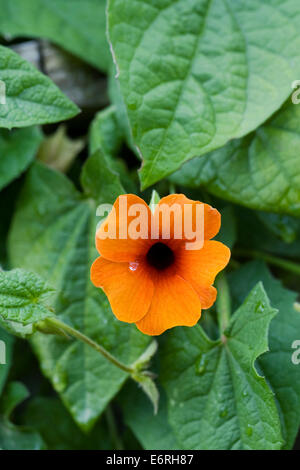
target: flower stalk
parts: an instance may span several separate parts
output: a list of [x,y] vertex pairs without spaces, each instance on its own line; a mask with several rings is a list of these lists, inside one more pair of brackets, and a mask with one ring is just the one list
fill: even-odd
[[153,380],[156,376],[150,371],[146,370],[149,364],[151,359],[157,350],[157,343],[154,339],[141,356],[130,366],[128,366],[120,361],[110,353],[102,346],[94,341],[90,338],[74,328],[54,316],[47,318],[36,325],[36,329],[39,331],[50,334],[58,334],[68,338],[71,336],[86,344],[95,350],[117,367],[130,375],[133,380],[138,383],[152,402],[155,415],[158,409],[159,393]]
[[85,343],[95,350],[103,356],[109,361],[122,370],[130,374],[136,372],[134,368],[126,365],[121,362],[99,344],[94,341],[79,331],[68,325],[60,320],[56,317],[50,317],[45,320],[49,327],[53,327],[56,330],[65,332],[68,335],[74,337],[79,340]]

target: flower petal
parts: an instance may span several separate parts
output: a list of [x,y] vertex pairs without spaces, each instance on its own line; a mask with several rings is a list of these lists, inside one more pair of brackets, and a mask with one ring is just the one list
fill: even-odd
[[[167,213],[167,206],[177,205],[182,208],[183,217],[174,217],[173,213],[171,213],[171,238],[173,238],[175,230],[181,226],[181,230],[184,235],[185,229],[184,225],[186,214],[184,214],[184,205],[192,205],[191,213],[187,215],[191,217],[190,226],[195,233],[197,226],[196,221],[199,219],[196,211],[197,206],[204,206],[204,228],[203,230],[204,240],[208,240],[214,237],[219,232],[221,224],[221,215],[216,209],[207,204],[189,199],[184,194],[172,194],[161,199],[155,211],[156,217],[159,210],[162,212],[165,204],[165,213]],[[160,218],[159,230],[161,234],[164,227],[164,219]],[[185,240],[188,237],[184,237]]]
[[168,276],[160,275],[155,282],[155,289],[152,302],[149,310],[143,318],[136,323],[137,328],[142,332],[149,335],[159,335],[168,329],[178,325],[189,326],[194,326],[198,321],[201,315],[201,306],[199,298],[197,294],[191,286],[183,279],[177,275]]
[[[127,194],[118,197],[114,204],[113,209],[105,220],[98,229],[96,235],[96,246],[98,251],[103,257],[112,261],[121,262],[126,262],[133,261],[146,252],[149,246],[151,227],[151,212],[148,206],[142,199],[135,195]],[[139,209],[143,214],[140,230],[144,230],[145,239],[140,238],[136,239],[132,238],[130,229],[133,227],[131,223],[139,217]],[[137,213],[132,212],[129,216],[130,210],[138,209]]]
[[208,240],[204,242],[203,248],[200,250],[188,250],[182,249],[176,253],[176,259],[177,273],[193,286],[194,289],[199,296],[201,303],[203,309],[209,308],[215,302],[216,296],[216,289],[212,285],[217,274],[228,264],[231,254],[229,248],[220,242]]
[[113,313],[119,320],[130,323],[140,320],[146,313],[150,306],[154,290],[154,285],[144,265],[140,264],[135,270],[131,270],[128,263],[117,263],[109,261],[102,257],[98,257],[94,262],[91,268],[91,279],[94,285],[103,289],[109,300]]

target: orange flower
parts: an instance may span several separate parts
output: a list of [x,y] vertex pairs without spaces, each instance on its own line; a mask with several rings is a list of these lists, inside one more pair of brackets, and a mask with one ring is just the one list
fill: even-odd
[[[91,279],[94,285],[103,289],[109,300],[113,312],[119,320],[130,323],[135,323],[138,329],[147,335],[159,335],[166,330],[175,326],[195,326],[201,315],[201,309],[206,309],[212,306],[216,299],[217,291],[212,285],[216,276],[228,263],[230,256],[230,250],[220,242],[210,240],[218,233],[221,223],[220,213],[209,205],[190,200],[181,194],[175,194],[162,198],[153,215],[145,202],[137,196],[129,194],[127,198],[127,211],[125,216],[121,209],[120,196],[116,201],[111,212],[96,232],[96,247],[101,256],[95,260],[91,268]],[[144,217],[137,228],[143,229],[143,238],[133,239],[130,235],[130,228],[136,219],[133,209],[135,204],[141,205]],[[187,244],[196,240],[199,229],[198,213],[202,214],[201,230],[203,237],[202,246],[189,248]],[[182,209],[182,218],[175,212],[169,212],[169,235],[166,226],[168,208],[175,207]],[[185,229],[189,223],[195,238],[187,237]],[[109,228],[113,227],[114,236],[108,237]],[[178,231],[182,233],[181,239],[177,236]],[[166,228],[167,238],[164,232]]]

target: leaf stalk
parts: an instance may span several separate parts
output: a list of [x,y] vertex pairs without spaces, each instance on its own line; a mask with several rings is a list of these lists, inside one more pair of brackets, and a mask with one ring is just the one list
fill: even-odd
[[90,338],[79,331],[63,322],[56,317],[50,317],[45,320],[49,326],[51,326],[56,329],[63,331],[67,334],[85,343],[95,350],[116,366],[125,372],[131,374],[135,372],[134,368],[126,365],[121,362],[110,353],[103,347],[99,344],[94,341]]

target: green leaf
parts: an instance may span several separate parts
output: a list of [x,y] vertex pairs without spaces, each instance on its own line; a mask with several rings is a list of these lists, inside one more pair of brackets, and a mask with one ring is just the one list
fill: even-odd
[[297,238],[299,232],[300,234],[300,222],[299,218],[295,218],[290,216],[264,212],[257,212],[257,216],[261,223],[273,234],[281,240],[287,244],[292,244]]
[[9,418],[17,406],[29,397],[29,392],[23,384],[19,382],[12,382],[9,383],[1,400],[0,408],[0,412],[4,417]]
[[90,155],[100,148],[107,155],[112,156],[116,156],[120,150],[123,140],[123,134],[119,126],[116,115],[116,110],[115,106],[109,106],[109,107],[98,113],[92,122],[90,129],[89,136],[89,143]]
[[140,175],[143,188],[147,187],[180,167],[183,162],[223,146],[231,139],[241,137],[255,129],[279,108],[290,94],[292,83],[300,72],[300,38],[297,33],[300,11],[299,0],[258,0],[247,1],[240,0],[143,0],[108,0],[108,32],[133,135],[134,140],[144,160]]
[[176,173],[170,178],[175,182],[188,186],[196,187],[203,186],[212,193],[223,198],[251,208],[299,216],[300,212],[300,168],[298,151],[300,143],[300,107],[291,103],[286,103],[281,110],[266,123],[249,136],[231,142],[221,149],[187,163]]
[[[9,241],[11,262],[14,266],[31,267],[57,289],[54,309],[59,318],[85,334],[103,346],[125,364],[133,364],[147,347],[149,338],[142,334],[132,325],[127,325],[117,320],[112,313],[107,299],[102,290],[95,288],[90,280],[90,267],[97,254],[95,246],[96,214],[97,204],[101,202],[114,202],[83,198],[66,177],[39,164],[35,164],[30,171],[20,198],[13,222]],[[88,346],[78,342],[67,343],[63,338],[36,333],[32,341],[43,371],[50,380],[78,424],[84,429],[90,429],[108,403],[121,388],[128,376]],[[96,180],[98,185],[105,185],[106,181]]]
[[155,375],[153,373],[146,370],[150,363],[152,358],[156,353],[158,348],[158,344],[156,340],[153,340],[148,347],[138,359],[132,366],[135,372],[133,372],[131,376],[140,386],[144,392],[148,397],[152,403],[153,407],[154,414],[157,414],[158,410],[159,401],[160,395],[154,380]]
[[111,167],[108,157],[99,149],[92,155],[88,159],[83,169],[81,177],[81,182],[87,196],[92,198],[99,203],[103,202],[108,203],[114,202],[119,195],[124,193],[124,190],[121,184],[119,176]]
[[89,434],[83,433],[76,425],[68,412],[61,402],[55,397],[37,397],[29,402],[21,419],[22,423],[36,430],[42,437],[47,446],[47,450],[106,450],[113,449],[113,445],[108,435],[108,430],[104,420],[101,420]]
[[137,186],[133,180],[137,178],[136,171],[134,175],[130,175],[125,161],[119,157],[124,139],[124,134],[117,118],[116,106],[109,106],[109,107],[99,112],[94,119],[90,127],[89,138],[89,152],[92,154],[99,150],[105,155],[107,164],[111,169],[119,174],[123,186],[128,193],[137,193]]
[[140,374],[132,374],[132,378],[139,384],[141,388],[150,400],[153,406],[153,411],[155,416],[156,415],[158,411],[159,401],[159,393],[155,383],[153,379],[150,377],[146,375]]
[[35,331],[36,330],[36,326],[32,324],[26,325],[24,325],[18,322],[9,321],[5,321],[0,315],[0,327],[8,333],[15,336],[25,339],[29,338]]
[[26,170],[36,155],[38,148],[42,139],[42,135],[38,128],[28,128],[11,131],[0,129],[0,191],[13,180],[19,176],[22,172]]
[[167,392],[170,424],[180,444],[186,449],[280,449],[282,445],[280,422],[273,395],[264,378],[259,375],[254,365],[256,358],[268,350],[268,333],[269,325],[276,312],[271,306],[261,283],[251,291],[245,301],[232,317],[223,341],[211,341],[200,326],[192,328],[177,328],[168,336],[163,354],[162,380]]
[[152,190],[151,198],[150,201],[149,206],[152,212],[154,213],[156,207],[159,203],[160,199],[160,197],[157,191],[156,190]]
[[0,24],[0,34],[11,37],[29,37],[46,38],[79,57],[104,71],[109,69],[111,59],[106,37],[106,18],[105,14],[106,0],[26,0],[16,0],[12,2],[8,0],[0,0],[0,9],[1,13]]
[[143,392],[136,387],[134,383],[128,382],[122,391],[119,397],[119,402],[122,409],[125,422],[130,428],[146,450],[178,450],[180,447],[170,426],[168,421],[167,402],[165,392],[159,389],[160,395],[160,399],[158,413],[154,416],[153,408]]
[[50,308],[50,298],[55,291],[45,283],[46,282],[34,273],[25,271],[21,269],[16,269],[11,271],[4,271],[0,270],[0,318],[6,322],[13,322],[20,323],[25,326],[31,325],[54,315]]
[[233,207],[227,206],[221,210],[222,222],[220,231],[214,239],[220,241],[226,245],[231,249],[232,249],[236,242],[237,238],[237,227],[236,220],[234,212]]
[[109,98],[115,109],[115,116],[119,127],[125,139],[128,146],[137,157],[140,157],[138,150],[134,144],[131,130],[126,107],[120,88],[120,84],[118,78],[118,73],[115,64],[114,64],[110,72],[108,79],[108,90]]
[[[289,233],[296,239],[287,243],[282,240],[282,234],[275,233],[274,227],[270,227],[269,218],[263,217],[264,215],[248,209],[236,207],[235,211],[237,215],[238,229],[238,235],[239,247],[242,247],[248,250],[258,250],[276,254],[282,256],[289,257],[294,260],[300,257],[300,219],[293,218],[291,222],[287,216],[283,217],[285,221],[285,233]],[[268,214],[271,216],[274,214]]]
[[71,102],[54,84],[50,79],[41,73],[33,66],[24,60],[17,54],[11,50],[0,45],[0,80],[5,83],[6,91],[6,104],[0,104],[0,127],[8,128],[17,127],[25,127],[38,124],[52,123],[71,118],[76,115],[79,111],[76,105]]
[[25,386],[18,382],[11,382],[7,387],[4,395],[1,400],[0,405],[1,412],[0,415],[0,449],[5,450],[39,450],[44,449],[44,442],[38,433],[27,427],[14,425],[10,420],[11,414],[15,408],[27,398],[29,394]]
[[285,442],[285,448],[292,448],[295,439],[300,425],[300,381],[299,366],[293,364],[292,359],[293,350],[292,345],[295,339],[299,339],[300,325],[300,314],[295,310],[293,305],[297,297],[297,294],[282,287],[281,282],[273,278],[265,264],[263,262],[255,261],[245,265],[240,269],[231,274],[230,279],[230,283],[234,297],[237,302],[242,302],[246,294],[248,289],[255,285],[259,278],[262,281],[273,306],[277,308],[279,312],[270,324],[269,341],[270,352],[259,358],[259,364],[270,385],[275,393],[277,404],[279,408]]

